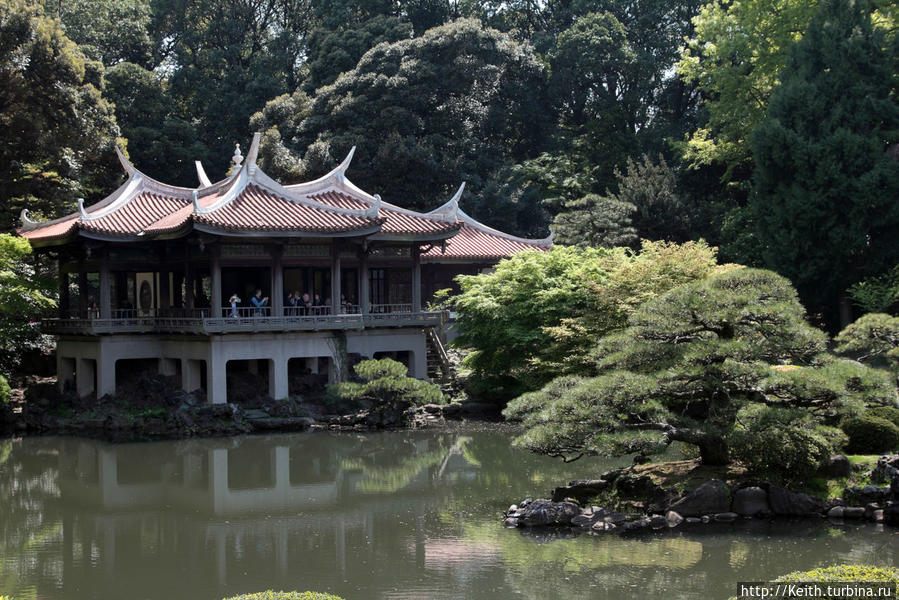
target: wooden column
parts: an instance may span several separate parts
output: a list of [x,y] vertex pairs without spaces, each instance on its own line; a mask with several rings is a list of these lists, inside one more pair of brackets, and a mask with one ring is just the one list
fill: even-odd
[[359,292],[359,300],[360,312],[363,314],[368,314],[370,305],[370,285],[368,265],[368,252],[364,248],[359,255],[359,275],[360,279]]
[[99,315],[101,319],[109,319],[112,317],[111,312],[111,282],[108,251],[105,248],[100,257],[99,278]]
[[78,265],[78,277],[79,299],[78,306],[80,318],[85,318],[87,316],[88,306],[88,282],[86,268],[84,260],[80,259]]
[[195,304],[195,291],[194,272],[190,260],[190,247],[185,243],[184,267],[185,277],[185,293],[184,306],[187,308],[194,308]]
[[331,300],[332,314],[339,314],[342,308],[340,299],[342,291],[341,270],[340,247],[335,241],[331,246]]
[[59,302],[60,318],[68,318],[70,305],[69,298],[69,280],[68,273],[63,270],[63,264],[61,258],[58,262],[58,267],[57,271],[58,275],[59,295]]
[[272,316],[283,316],[284,295],[283,284],[283,267],[282,263],[283,247],[276,245],[271,248],[271,256],[272,260],[271,267],[271,277],[272,281],[271,292],[271,298]]
[[171,290],[170,273],[167,267],[163,266],[159,273],[159,308],[163,309],[167,309],[171,308]]
[[219,246],[213,246],[210,250],[211,297],[210,300],[212,318],[220,318],[223,316],[222,311],[222,299],[221,288],[222,284],[219,251]]
[[416,244],[411,248],[412,264],[412,312],[416,313],[422,311],[422,299],[421,276],[421,264],[420,247]]

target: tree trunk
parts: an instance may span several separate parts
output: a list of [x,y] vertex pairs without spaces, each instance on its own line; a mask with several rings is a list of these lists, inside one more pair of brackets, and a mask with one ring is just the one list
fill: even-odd
[[729,464],[729,448],[725,439],[721,436],[694,429],[679,429],[673,428],[668,433],[668,439],[675,441],[680,441],[694,445],[698,447],[702,464],[713,466],[720,466]]
[[844,329],[852,323],[852,303],[851,299],[847,293],[842,292],[839,297],[839,307],[840,329]]

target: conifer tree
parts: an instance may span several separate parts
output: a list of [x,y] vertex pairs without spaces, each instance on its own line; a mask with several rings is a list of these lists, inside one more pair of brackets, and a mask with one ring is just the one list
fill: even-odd
[[880,31],[872,26],[872,5],[866,0],[825,0],[804,36],[795,46],[779,87],[773,94],[766,119],[752,136],[755,167],[752,207],[764,264],[793,280],[807,306],[822,310],[832,323],[838,299],[849,286],[868,275],[884,272],[899,261],[899,201],[899,161],[889,147],[899,141],[899,111],[893,91],[893,62]]

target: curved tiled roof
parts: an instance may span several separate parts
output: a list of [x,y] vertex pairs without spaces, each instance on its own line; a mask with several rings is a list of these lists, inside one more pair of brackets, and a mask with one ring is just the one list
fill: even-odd
[[194,229],[225,235],[330,236],[365,236],[381,241],[441,243],[423,255],[424,260],[461,259],[494,260],[522,250],[549,247],[549,241],[517,238],[482,225],[458,209],[458,203],[464,184],[447,204],[429,213],[420,213],[384,202],[353,185],[345,175],[353,150],[340,165],[324,176],[311,182],[283,186],[263,173],[256,164],[260,136],[256,134],[245,161],[237,154],[234,161],[241,166],[225,179],[211,184],[201,165],[197,164],[200,188],[186,188],[167,185],[141,174],[119,151],[119,157],[129,177],[118,189],[101,201],[87,208],[79,204],[78,212],[50,222],[34,222],[23,210],[20,234],[36,245],[63,244],[76,235],[124,241],[185,235]]
[[232,231],[257,231],[327,233],[338,233],[376,229],[383,220],[375,217],[359,216],[330,211],[326,209],[299,203],[270,192],[258,186],[251,184],[242,190],[234,200],[212,212],[197,215],[196,219],[198,223]]

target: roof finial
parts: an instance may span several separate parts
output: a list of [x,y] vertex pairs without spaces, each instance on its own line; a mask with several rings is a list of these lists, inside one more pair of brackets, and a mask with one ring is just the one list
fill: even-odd
[[212,184],[207,175],[200,160],[195,161],[195,165],[199,181],[200,181],[201,187],[210,187]]
[[198,195],[198,194],[197,190],[193,190],[192,193],[192,197],[193,211],[195,214],[199,212]]
[[85,209],[84,204],[84,198],[77,198],[78,209],[80,214],[80,219],[85,219],[89,216]]
[[366,216],[371,217],[375,217],[379,216],[381,204],[382,200],[379,194],[375,194],[373,197],[375,201],[366,212]]
[[257,132],[254,133],[250,148],[247,157],[247,163],[249,174],[251,175],[255,174],[256,169],[256,165],[261,137],[261,133]]

